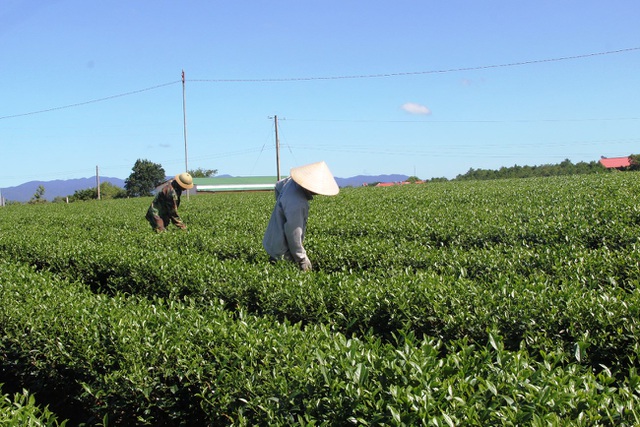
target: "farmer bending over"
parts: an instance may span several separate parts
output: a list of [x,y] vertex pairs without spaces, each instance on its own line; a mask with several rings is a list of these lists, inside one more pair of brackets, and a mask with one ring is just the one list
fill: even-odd
[[304,271],[312,270],[312,265],[306,254],[303,244],[309,210],[309,202],[316,194],[331,196],[338,194],[339,188],[333,176],[325,162],[322,161],[290,169],[290,177],[277,182],[275,186],[275,194],[276,202],[263,238],[263,247],[270,256],[270,261],[274,263],[280,260],[295,262]]
[[153,230],[159,233],[165,231],[170,222],[171,222],[181,229],[185,230],[186,226],[179,216],[177,210],[180,204],[180,198],[183,190],[193,188],[193,179],[189,173],[182,173],[177,175],[172,179],[162,186],[161,190],[157,192],[147,212],[146,217],[150,224]]

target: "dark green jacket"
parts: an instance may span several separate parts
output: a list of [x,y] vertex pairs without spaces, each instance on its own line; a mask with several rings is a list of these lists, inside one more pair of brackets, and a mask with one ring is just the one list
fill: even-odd
[[153,200],[146,214],[146,218],[154,229],[158,231],[163,231],[168,226],[170,222],[183,229],[186,228],[177,211],[180,204],[181,191],[177,191],[172,184],[174,180],[171,180],[158,191]]

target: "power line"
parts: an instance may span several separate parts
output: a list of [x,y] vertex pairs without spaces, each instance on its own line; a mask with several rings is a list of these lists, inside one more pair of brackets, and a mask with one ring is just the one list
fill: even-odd
[[307,122],[327,122],[350,123],[402,123],[431,124],[442,123],[446,124],[455,123],[476,123],[480,124],[487,123],[487,124],[496,123],[500,124],[505,123],[529,123],[552,122],[582,122],[605,121],[629,121],[640,120],[640,117],[615,117],[613,118],[587,118],[581,119],[577,118],[557,119],[523,119],[501,120],[433,120],[429,119],[423,120],[387,120],[365,119],[303,119],[289,118],[290,121]]
[[0,120],[44,113],[49,112],[81,106],[113,99],[127,96],[153,90],[178,83],[182,82],[179,80],[158,85],[147,88],[114,95],[106,97],[73,104],[66,105],[47,109],[12,115],[4,116],[0,117]]
[[640,50],[640,47],[629,48],[609,51],[592,53],[554,58],[516,62],[510,63],[458,68],[409,72],[385,73],[377,74],[355,75],[308,77],[274,78],[248,79],[195,79],[189,81],[196,82],[216,82],[220,83],[235,82],[283,82],[302,81],[325,80],[359,79],[397,77],[405,76],[448,73],[466,71],[519,66],[570,60],[622,53]]
[[323,145],[314,144],[313,146],[305,145],[296,145],[292,147],[301,150],[328,152],[340,152],[366,154],[391,155],[401,156],[408,155],[438,157],[464,154],[466,156],[470,155],[486,157],[497,157],[502,156],[506,154],[495,154],[495,149],[499,149],[505,152],[517,152],[523,149],[538,148],[574,147],[584,146],[626,144],[640,142],[636,137],[632,139],[597,140],[535,142],[522,144],[485,143],[481,145],[468,143],[427,146],[421,146],[409,145],[378,148],[373,148],[369,145],[352,145],[348,144],[332,145],[327,144]]
[[[640,46],[628,48],[608,51],[561,57],[508,63],[469,67],[409,72],[405,72],[374,74],[333,76],[305,77],[273,78],[247,79],[186,79],[189,82],[238,83],[267,82],[321,81],[326,80],[363,79],[396,77],[447,73],[488,69],[520,66],[563,61],[588,58],[592,57],[624,53],[640,50]],[[0,117],[0,120],[32,115],[77,107],[132,95],[180,83],[182,79],[142,89],[77,103],[41,110],[5,116]]]

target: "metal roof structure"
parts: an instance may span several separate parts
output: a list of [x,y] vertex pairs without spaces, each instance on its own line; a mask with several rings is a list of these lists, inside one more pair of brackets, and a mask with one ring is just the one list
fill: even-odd
[[602,157],[599,162],[606,168],[613,168],[628,167],[631,165],[629,157],[622,157],[608,158]]
[[249,191],[270,191],[274,189],[278,178],[274,176],[255,176],[253,177],[223,177],[201,178],[194,178],[194,187],[196,190],[196,194],[201,193],[230,192]]

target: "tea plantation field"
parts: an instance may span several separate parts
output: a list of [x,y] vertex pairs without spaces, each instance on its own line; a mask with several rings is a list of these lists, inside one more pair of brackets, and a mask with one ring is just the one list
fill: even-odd
[[47,416],[47,426],[67,421],[67,425],[238,426],[631,426],[640,425],[640,290],[640,174],[630,173],[476,182],[448,182],[381,188],[346,188],[337,197],[316,197],[312,202],[305,246],[315,270],[306,274],[289,264],[270,265],[260,243],[275,199],[271,193],[224,194],[183,197],[180,213],[188,228],[155,235],[144,218],[150,198],[65,204],[11,205],[0,209],[0,385],[6,401],[24,389]]

